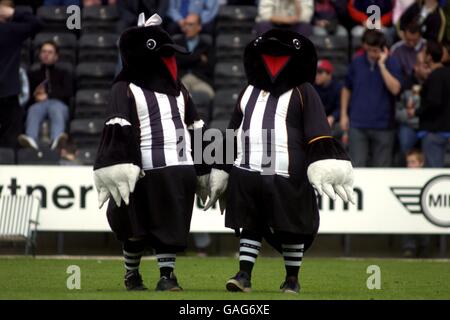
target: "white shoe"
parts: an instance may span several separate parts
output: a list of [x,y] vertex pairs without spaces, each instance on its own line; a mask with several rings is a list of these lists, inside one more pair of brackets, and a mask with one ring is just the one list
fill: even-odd
[[51,146],[51,150],[56,150],[54,149],[60,148],[66,143],[68,139],[68,135],[65,133],[61,133],[53,142]]
[[38,145],[34,139],[24,134],[22,134],[18,136],[18,141],[21,146],[28,148],[32,148],[36,150],[39,150],[39,146]]

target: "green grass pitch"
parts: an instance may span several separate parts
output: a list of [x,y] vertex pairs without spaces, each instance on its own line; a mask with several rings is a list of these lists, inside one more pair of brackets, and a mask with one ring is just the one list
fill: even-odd
[[[223,299],[287,299],[445,299],[450,299],[450,261],[444,260],[341,259],[306,258],[303,263],[300,277],[302,289],[300,295],[282,294],[278,289],[283,279],[283,263],[281,258],[258,258],[252,278],[253,293],[230,293],[225,290],[225,281],[237,271],[237,258],[210,258],[182,257],[178,258],[176,272],[184,291],[175,293],[158,293],[153,290],[158,278],[157,262],[152,259],[146,259],[142,262],[141,271],[145,283],[150,290],[143,292],[125,292],[123,285],[123,264],[121,260],[95,259],[91,258],[81,259],[5,258],[0,257],[0,299],[170,299],[192,299],[196,300]],[[69,276],[66,272],[69,265],[78,265],[81,271],[81,290],[70,290],[65,286]],[[368,290],[366,283],[369,276],[366,269],[371,265],[380,266],[381,276],[381,289]]]

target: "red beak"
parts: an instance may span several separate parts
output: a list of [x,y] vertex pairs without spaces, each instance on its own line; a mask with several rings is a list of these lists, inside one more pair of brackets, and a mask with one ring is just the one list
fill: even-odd
[[167,57],[161,57],[161,58],[165,64],[171,75],[174,81],[176,81],[177,77],[177,65],[176,60],[174,54],[173,56]]
[[263,54],[262,55],[262,56],[266,69],[271,77],[272,81],[274,81],[290,60],[291,56],[286,55],[282,56],[274,56]]

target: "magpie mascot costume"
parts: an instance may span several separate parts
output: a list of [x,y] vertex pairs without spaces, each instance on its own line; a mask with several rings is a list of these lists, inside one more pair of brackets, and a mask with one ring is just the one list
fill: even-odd
[[94,167],[94,178],[99,197],[100,208],[110,198],[107,210],[107,217],[111,228],[123,245],[126,272],[124,281],[127,290],[146,290],[139,271],[140,260],[147,246],[155,250],[160,270],[160,279],[156,286],[157,291],[177,291],[182,290],[174,273],[176,253],[186,249],[195,193],[205,200],[207,195],[208,171],[206,166],[193,164],[193,130],[202,130],[203,123],[199,118],[189,94],[178,78],[175,53],[187,54],[185,49],[175,44],[167,33],[160,27],[161,19],[156,13],[146,21],[142,13],[139,18],[138,26],[126,30],[120,37],[119,45],[123,68],[114,80],[104,128]]
[[[298,276],[304,252],[310,247],[319,229],[319,214],[314,187],[320,195],[326,194],[334,200],[337,193],[345,202],[350,201],[354,204],[353,185],[353,170],[350,159],[342,147],[332,136],[320,98],[311,84],[316,76],[317,56],[312,42],[295,32],[272,29],[248,44],[244,53],[244,63],[248,84],[241,92],[228,128],[234,132],[232,139],[227,135],[223,152],[226,159],[214,165],[210,175],[210,198],[205,210],[218,201],[222,211],[225,207],[225,226],[234,229],[240,237],[240,271],[225,284],[228,291],[242,291],[247,292],[251,290],[251,272],[264,238],[282,254],[285,262],[286,276],[281,286],[283,292],[298,293],[300,289]],[[235,151],[230,165],[228,149]]]

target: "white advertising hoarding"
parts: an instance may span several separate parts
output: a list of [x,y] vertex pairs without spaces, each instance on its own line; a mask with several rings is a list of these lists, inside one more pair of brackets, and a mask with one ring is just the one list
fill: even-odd
[[[321,217],[320,233],[368,233],[372,234],[383,233],[421,233],[450,234],[450,169],[355,169],[355,190],[357,197],[357,205],[345,205],[339,198],[333,202],[326,197],[318,199]],[[0,195],[32,193],[41,199],[40,223],[38,229],[42,231],[109,231],[104,208],[99,210],[93,181],[92,168],[84,166],[0,166]],[[224,226],[224,218],[217,208],[204,212],[196,201],[191,226],[191,232],[232,232]]]

